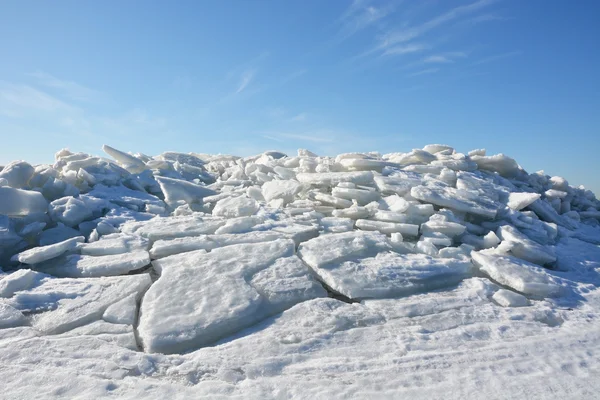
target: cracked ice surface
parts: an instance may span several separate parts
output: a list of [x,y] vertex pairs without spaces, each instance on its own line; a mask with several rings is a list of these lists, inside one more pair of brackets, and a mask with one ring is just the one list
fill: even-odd
[[250,157],[168,152],[153,157],[103,146],[108,158],[61,149],[52,165],[35,165],[19,160],[0,168],[0,365],[4,378],[4,397],[23,398],[23,387],[34,387],[46,397],[193,398],[197,397],[294,398],[399,398],[597,397],[598,383],[587,378],[600,368],[600,203],[592,192],[541,172],[527,173],[509,155],[487,155],[482,148],[464,154],[447,145],[436,144],[405,152],[340,154],[336,157],[320,156],[301,148],[295,156],[273,151]]

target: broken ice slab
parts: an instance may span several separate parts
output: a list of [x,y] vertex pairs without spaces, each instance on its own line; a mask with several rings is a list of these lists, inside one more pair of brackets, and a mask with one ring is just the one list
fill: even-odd
[[510,193],[509,196],[508,207],[516,211],[522,210],[541,197],[541,195],[537,193],[532,193],[523,192],[519,193]]
[[35,329],[45,334],[58,334],[100,319],[107,308],[111,305],[127,297],[133,293],[141,293],[152,283],[148,274],[141,274],[131,276],[76,279],[45,277],[37,285],[29,289],[17,292],[13,297],[7,300],[8,304],[24,313],[32,314],[31,323]]
[[512,256],[506,255],[499,255],[493,250],[485,250],[471,253],[474,263],[486,274],[495,281],[524,294],[540,298],[561,296],[561,286],[558,280],[552,276],[543,268],[536,265]]
[[13,260],[25,264],[35,264],[50,260],[76,248],[79,244],[84,242],[85,238],[83,236],[80,236],[57,243],[46,246],[41,246],[30,249],[13,256]]
[[391,297],[400,296],[441,287],[458,282],[471,274],[471,264],[467,258],[457,259],[434,258],[421,254],[399,254],[393,251],[394,247],[385,235],[377,232],[368,232],[355,231],[321,236],[301,244],[298,253],[301,257],[330,288],[337,292],[354,299]]
[[206,234],[213,234],[217,229],[226,224],[226,220],[221,218],[206,217],[196,214],[188,216],[171,217],[165,218],[159,217],[146,221],[139,222],[135,221],[125,223],[121,228],[122,232],[130,234],[137,235],[147,238],[151,241],[171,239],[180,237],[195,236]]
[[69,255],[34,266],[39,270],[57,277],[100,277],[121,275],[138,270],[150,264],[150,258],[148,252],[144,250],[140,250],[129,253],[99,256],[90,256],[75,254]]
[[48,202],[40,192],[17,189],[5,186],[0,188],[0,214],[11,216],[24,216],[36,213],[46,213],[48,206]]
[[201,204],[204,197],[215,195],[217,194],[216,192],[203,186],[192,183],[184,180],[165,177],[157,176],[155,178],[159,184],[162,191],[165,197],[165,202],[171,206],[179,204],[180,202],[184,202],[188,204]]
[[356,227],[364,231],[378,231],[382,233],[388,234],[393,233],[400,233],[407,236],[411,236],[416,237],[419,233],[419,226],[417,225],[403,223],[385,222],[373,220],[358,219],[355,224]]
[[243,244],[213,250],[209,253],[198,251],[175,255],[154,262],[161,272],[161,276],[145,295],[141,310],[139,333],[146,351],[169,353],[189,351],[215,342],[303,300],[326,295],[324,291],[310,275],[304,265],[293,255],[294,243],[289,240],[277,240],[267,243]]
[[373,183],[374,176],[372,172],[368,171],[358,171],[356,172],[337,172],[315,173],[301,173],[297,174],[296,178],[299,182],[317,186],[330,186],[328,187],[336,186],[342,182],[351,182],[358,185],[369,185]]
[[152,259],[157,259],[167,257],[175,254],[204,249],[208,251],[221,247],[244,243],[258,243],[271,241],[285,238],[286,234],[272,231],[258,231],[256,232],[251,232],[235,234],[202,235],[194,237],[187,237],[164,240],[159,240],[154,243],[150,252]]
[[411,188],[411,195],[416,199],[443,207],[447,207],[459,211],[468,213],[490,219],[494,219],[498,210],[502,207],[500,204],[477,194],[470,192],[449,187],[434,187],[419,186]]
[[103,235],[98,241],[91,243],[86,243],[80,246],[79,250],[81,255],[97,256],[112,255],[133,252],[140,250],[148,250],[150,244],[149,240],[140,236],[117,233]]

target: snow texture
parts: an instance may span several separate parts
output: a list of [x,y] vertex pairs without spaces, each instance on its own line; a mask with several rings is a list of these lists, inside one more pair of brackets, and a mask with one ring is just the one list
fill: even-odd
[[33,165],[19,159],[0,168],[0,366],[5,398],[458,398],[596,398],[600,384],[592,378],[600,368],[600,201],[591,191],[570,185],[564,178],[528,172],[507,154],[488,155],[483,148],[461,153],[446,144],[430,144],[421,149],[383,154],[372,152],[321,156],[304,149],[290,155],[271,150],[251,157],[170,152],[150,156],[104,145],[105,157],[60,149],[52,165]]

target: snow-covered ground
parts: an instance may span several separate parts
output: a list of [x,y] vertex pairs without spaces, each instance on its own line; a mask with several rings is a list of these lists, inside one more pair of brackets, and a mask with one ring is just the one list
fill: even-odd
[[295,157],[272,151],[252,157],[167,152],[155,157],[127,153],[104,145],[108,158],[60,150],[53,165],[31,165],[21,160],[0,169],[0,398],[230,398],[488,398],[598,398],[600,366],[600,203],[590,191],[570,186],[566,180],[539,172],[528,174],[511,157],[475,150],[463,155],[446,145],[430,145],[404,153],[354,153],[325,158],[301,149]]

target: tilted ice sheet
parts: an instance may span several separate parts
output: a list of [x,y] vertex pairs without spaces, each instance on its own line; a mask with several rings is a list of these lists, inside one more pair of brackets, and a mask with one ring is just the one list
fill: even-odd
[[476,215],[491,219],[495,218],[497,212],[500,206],[492,200],[477,195],[473,193],[462,191],[449,187],[435,187],[418,186],[411,189],[411,195],[415,198],[422,201],[432,203],[439,206],[446,207],[459,211]]
[[86,239],[82,236],[72,238],[58,243],[46,246],[41,246],[30,249],[13,256],[14,260],[24,264],[37,264],[57,257],[68,251],[76,248],[81,243]]
[[329,287],[335,291],[353,299],[394,297],[437,288],[456,283],[471,274],[471,263],[467,258],[459,259],[434,258],[421,254],[399,254],[393,251],[393,247],[384,235],[372,232],[366,233],[357,231],[337,234],[324,235],[302,244],[299,249],[299,255]]
[[189,351],[210,344],[283,309],[291,304],[325,294],[307,272],[306,268],[294,255],[294,242],[280,239],[266,243],[242,244],[215,249],[209,253],[198,251],[175,255],[153,262],[162,275],[145,295],[142,303],[139,330],[140,337],[147,351],[169,353]]
[[46,273],[59,277],[98,277],[122,275],[126,274],[132,271],[138,270],[150,264],[150,260],[149,253],[145,250],[139,250],[127,253],[99,256],[91,256],[74,254],[52,260],[46,263],[36,265],[37,268]]
[[24,313],[32,313],[31,324],[37,330],[46,334],[52,334],[61,333],[100,319],[108,307],[133,293],[143,292],[151,283],[149,275],[145,274],[117,277],[72,279],[68,278],[54,278],[48,277],[41,280],[38,285],[30,289],[16,292],[14,296],[7,300],[10,305]]
[[561,286],[559,281],[548,273],[543,268],[536,265],[512,256],[502,255],[498,255],[492,250],[485,250],[472,253],[473,262],[479,267],[481,271],[497,282],[524,294],[536,297],[555,297],[561,294]]

